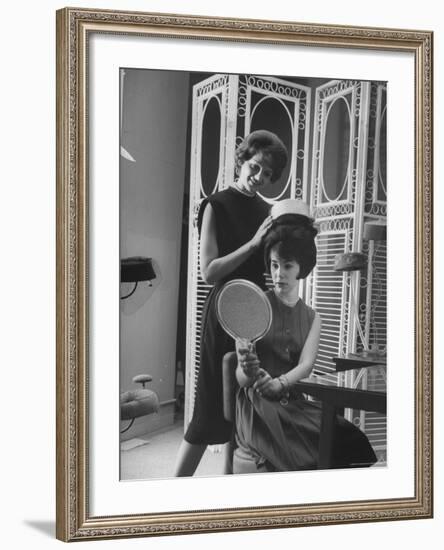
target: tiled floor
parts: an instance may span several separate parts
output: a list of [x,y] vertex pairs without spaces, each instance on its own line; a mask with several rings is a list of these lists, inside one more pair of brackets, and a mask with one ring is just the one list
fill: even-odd
[[[173,477],[177,453],[183,437],[183,421],[179,421],[173,427],[149,435],[131,439],[121,443],[121,480],[167,479]],[[223,470],[223,456],[222,449],[216,445],[206,450],[194,476],[205,477],[221,475]],[[374,466],[386,466],[385,461],[380,461]]]
[[[172,478],[178,450],[183,437],[183,422],[179,422],[169,429],[123,442],[121,446],[121,480],[160,479]],[[211,447],[206,450],[194,476],[212,476],[221,474],[223,467],[223,454],[218,447]]]

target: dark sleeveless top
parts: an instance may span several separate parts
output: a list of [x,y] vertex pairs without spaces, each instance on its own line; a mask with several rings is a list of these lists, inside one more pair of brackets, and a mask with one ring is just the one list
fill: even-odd
[[[256,195],[252,197],[243,194],[234,188],[230,187],[214,194],[205,199],[200,206],[198,218],[198,227],[200,235],[203,214],[206,204],[211,204],[216,219],[216,233],[219,258],[236,250],[252,238],[261,224],[269,213],[270,207],[263,199]],[[256,252],[251,255],[248,259],[227,277],[218,284],[237,278],[243,278],[254,282],[264,289],[264,275],[265,268],[261,246]]]
[[294,306],[288,306],[278,299],[273,291],[267,291],[267,296],[272,308],[272,323],[270,329],[264,337],[256,343],[257,354],[269,374],[274,378],[284,374],[296,366],[299,362],[300,355],[312,326],[315,315],[315,311],[300,299]]
[[[229,441],[232,434],[232,424],[223,417],[222,379],[222,360],[225,353],[234,350],[234,340],[226,334],[218,322],[215,310],[215,301],[218,292],[223,283],[233,279],[242,278],[252,281],[265,290],[264,264],[262,246],[240,266],[212,288],[206,300],[202,315],[200,346],[200,365],[192,419],[185,434],[186,441],[195,444],[217,444]],[[215,216],[217,245],[219,257],[224,256],[237,249],[251,239],[269,212],[269,205],[258,196],[249,197],[231,187],[210,196],[202,202],[198,216],[198,228],[200,233],[203,215],[206,205],[211,204]]]

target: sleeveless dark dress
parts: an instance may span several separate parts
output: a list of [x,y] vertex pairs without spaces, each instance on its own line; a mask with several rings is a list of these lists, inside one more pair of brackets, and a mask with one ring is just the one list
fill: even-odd
[[[321,407],[319,403],[306,400],[303,395],[293,392],[286,404],[276,401],[271,401],[260,396],[251,388],[242,388],[238,391],[236,405],[236,440],[242,455],[254,461],[258,471],[288,471],[317,469],[318,465],[319,436],[321,425]],[[287,306],[276,297],[273,291],[268,291],[267,295],[272,306],[272,324],[269,331],[256,345],[257,354],[263,368],[274,378],[289,371],[298,364],[300,355],[314,320],[315,312],[300,299],[295,306]],[[365,434],[355,426],[342,417],[336,416],[335,441],[333,461],[336,468],[368,466],[376,462],[376,456]]]
[[[215,301],[217,293],[221,286],[229,280],[240,278],[250,280],[265,290],[263,252],[261,247],[227,277],[212,288],[203,308],[200,348],[200,367],[198,377],[193,416],[185,435],[185,441],[194,444],[218,444],[228,442],[232,435],[232,423],[226,421],[223,415],[222,386],[222,361],[224,354],[235,349],[234,340],[224,332],[217,320],[215,309]],[[253,237],[260,225],[269,214],[269,205],[258,196],[249,197],[230,187],[207,198],[200,207],[198,219],[198,227],[200,232],[204,209],[210,202],[215,216],[217,241],[219,256],[224,256],[240,247]]]

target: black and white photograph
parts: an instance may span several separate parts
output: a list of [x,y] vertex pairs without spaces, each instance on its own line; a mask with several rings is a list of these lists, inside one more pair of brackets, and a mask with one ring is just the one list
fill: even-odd
[[356,468],[385,468],[388,464],[386,359],[387,355],[387,141],[387,105],[390,88],[386,81],[348,79],[346,73],[316,78],[297,74],[275,75],[219,73],[122,67],[119,71],[120,92],[119,203],[119,252],[120,264],[119,305],[120,481],[141,480]]

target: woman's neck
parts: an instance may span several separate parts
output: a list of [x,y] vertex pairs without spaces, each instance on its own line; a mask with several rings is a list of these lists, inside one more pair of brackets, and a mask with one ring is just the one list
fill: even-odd
[[299,291],[298,286],[297,286],[287,293],[284,294],[276,292],[276,290],[274,290],[276,297],[284,304],[291,307],[292,306],[296,305],[296,304],[299,300]]
[[238,182],[238,180],[235,180],[232,185],[232,187],[236,189],[237,191],[246,196],[251,197],[255,196],[256,194],[255,192],[251,192],[247,191],[240,186]]

